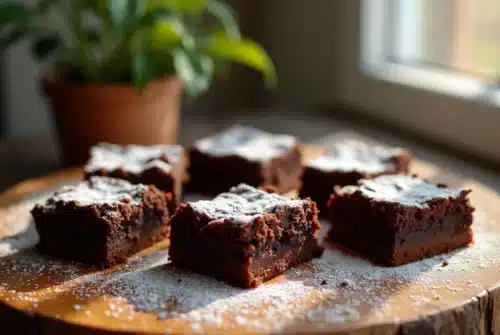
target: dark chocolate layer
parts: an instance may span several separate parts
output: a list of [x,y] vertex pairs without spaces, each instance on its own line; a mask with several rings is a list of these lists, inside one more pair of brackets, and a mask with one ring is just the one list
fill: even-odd
[[230,187],[243,183],[253,186],[274,186],[280,194],[300,187],[300,176],[302,172],[302,150],[300,142],[294,137],[287,135],[274,135],[252,128],[235,126],[215,136],[201,140],[195,143],[190,150],[190,166],[189,170],[190,181],[187,186],[190,191],[209,194],[216,194],[227,191]]
[[[356,252],[363,254],[377,263],[394,266],[417,260],[468,245],[472,240],[473,207],[469,203],[468,196],[469,190],[456,190],[415,180],[408,184],[398,184],[401,180],[398,176],[384,177],[383,183],[378,184],[380,177],[369,183],[362,182],[360,186],[343,188],[332,196],[329,206],[329,214],[332,228],[329,234],[331,240]],[[395,182],[390,184],[387,178]],[[373,187],[373,183],[379,186]]]
[[[36,205],[32,212],[40,239],[38,246],[39,250],[49,255],[105,267],[109,267],[122,262],[131,255],[167,237],[170,231],[169,218],[169,206],[172,202],[171,194],[162,192],[153,186],[132,185],[124,181],[94,177],[90,181],[86,181],[72,188],[65,188],[49,199],[45,205]],[[102,187],[108,183],[125,186],[119,189]],[[138,190],[138,194],[130,192],[123,193],[124,189]],[[93,197],[87,196],[90,190]],[[109,194],[110,189],[117,192]]]
[[321,254],[322,250],[318,245],[317,234],[320,228],[315,204],[309,200],[291,200],[275,194],[270,194],[245,185],[240,185],[229,193],[221,194],[212,201],[198,202],[180,206],[172,220],[170,254],[173,264],[177,266],[190,268],[196,271],[214,276],[235,285],[245,287],[254,287],[264,280],[280,274],[289,267]]

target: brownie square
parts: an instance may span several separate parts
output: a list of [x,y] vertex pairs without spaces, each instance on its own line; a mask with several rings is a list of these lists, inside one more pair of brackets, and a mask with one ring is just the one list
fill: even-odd
[[470,244],[473,239],[472,226],[474,209],[467,198],[471,190],[449,188],[443,185],[432,184],[416,177],[397,175],[382,176],[369,180],[361,180],[357,186],[337,187],[329,202],[329,214],[332,225],[329,236],[332,241],[367,257],[376,263],[392,266],[400,265],[456,249]]
[[93,176],[106,176],[126,180],[134,184],[154,185],[160,190],[171,193],[177,203],[182,199],[182,184],[186,174],[185,159],[184,152],[181,146],[175,145],[167,146],[163,145],[151,146],[141,146],[135,145],[121,146],[105,143],[100,143],[92,148],[90,152],[90,158],[87,164],[84,168],[85,177],[89,178]]
[[189,173],[191,178],[188,187],[190,191],[199,193],[216,194],[227,191],[231,187],[243,183],[253,186],[273,186],[280,194],[298,188],[300,183],[302,152],[301,143],[294,136],[271,134],[254,128],[237,125],[211,137],[200,140],[194,143],[189,152],[190,160],[190,166]]
[[209,201],[198,201],[180,205],[171,221],[172,229],[171,235],[170,256],[175,266],[188,268],[199,273],[206,274],[234,285],[246,288],[255,287],[261,283],[282,273],[291,267],[321,255],[323,250],[318,244],[317,235],[320,229],[315,203],[310,200],[290,199],[245,185],[241,184]]
[[393,148],[381,146],[371,146],[359,141],[351,140],[338,143],[326,153],[309,162],[306,166],[302,178],[302,184],[299,194],[300,198],[309,197],[316,202],[320,212],[320,216],[327,217],[327,203],[335,185],[345,186],[348,185],[355,185],[361,179],[370,179],[381,175],[396,174],[405,174],[409,172],[410,165],[412,158],[411,154],[406,150],[399,148]]
[[135,253],[150,246],[159,241],[168,237],[170,231],[169,216],[169,203],[173,202],[171,194],[160,191],[156,187],[139,184],[134,185],[122,180],[103,177],[93,177],[74,186],[63,187],[47,200],[45,204],[34,206],[32,213],[39,238],[38,249],[46,254],[67,259],[104,267],[109,267],[122,262]]

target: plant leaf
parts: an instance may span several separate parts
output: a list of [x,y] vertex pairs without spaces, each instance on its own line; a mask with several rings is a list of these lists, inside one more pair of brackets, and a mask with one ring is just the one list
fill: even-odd
[[55,2],[55,0],[41,0],[36,6],[39,13],[45,14]]
[[93,44],[101,40],[101,35],[99,31],[95,29],[88,28],[85,33],[86,35],[87,41]]
[[12,30],[5,36],[0,37],[0,52],[4,52],[8,47],[20,41],[24,36],[28,34],[28,29],[16,28]]
[[184,26],[183,26],[181,21],[176,19],[166,20],[158,23],[153,26],[151,33],[151,42],[153,50],[160,50],[171,47],[173,45],[179,44],[183,40],[183,36],[185,32]]
[[107,1],[103,0],[87,0],[83,2],[84,9],[88,10],[91,14],[96,16],[97,17],[106,21],[106,22],[110,22],[110,16],[109,5]]
[[124,24],[128,17],[128,0],[108,0],[108,8],[110,19],[111,17],[111,22],[116,26],[121,26]]
[[215,34],[210,40],[206,48],[206,52],[215,59],[220,59],[232,61],[249,67],[262,73],[266,83],[269,87],[274,87],[277,81],[275,68],[272,61],[262,46],[257,43],[247,39],[243,39],[239,41],[235,41],[226,35],[219,34]]
[[84,3],[85,8],[90,9],[96,13],[102,10],[102,5],[106,6],[105,2],[101,0],[86,0]]
[[199,14],[205,9],[209,0],[169,0],[169,5],[181,12],[194,15]]
[[132,72],[135,85],[138,90],[143,90],[147,85],[154,77],[154,66],[153,61],[151,57],[149,57],[147,53],[140,53],[142,54],[137,54],[133,56],[132,63]]
[[52,52],[58,48],[61,42],[57,35],[46,35],[48,36],[43,36],[39,38],[33,43],[32,48],[32,52],[35,57],[40,60],[46,59]]
[[207,9],[213,16],[217,18],[222,25],[226,33],[230,38],[239,40],[241,38],[241,34],[237,20],[234,12],[228,4],[223,1],[217,0],[210,0],[207,5]]
[[108,4],[108,8],[109,14],[111,21],[115,27],[120,27],[128,29],[133,24],[137,21],[145,7],[145,0],[107,0]]
[[153,26],[157,23],[163,21],[175,18],[179,18],[173,13],[173,11],[167,8],[153,8],[147,11],[141,19],[140,24],[147,27]]
[[24,24],[32,18],[33,12],[27,7],[21,4],[16,4],[9,3],[5,4],[0,4],[0,26],[15,23],[20,23]]
[[185,89],[189,96],[194,97],[199,95],[210,87],[213,78],[214,70],[214,64],[211,58],[203,54],[188,54],[184,49],[176,49],[173,53],[174,68],[184,84]]

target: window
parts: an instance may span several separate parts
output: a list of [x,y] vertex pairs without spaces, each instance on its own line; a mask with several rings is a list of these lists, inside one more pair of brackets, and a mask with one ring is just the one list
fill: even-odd
[[338,95],[340,99],[377,117],[424,137],[488,159],[500,163],[500,133],[497,128],[500,123],[500,88],[498,79],[500,75],[500,2],[494,0],[356,0],[346,5],[346,17],[347,41],[361,41],[346,44],[344,79],[342,89]]
[[391,5],[389,21],[393,29],[388,28],[393,44],[391,48],[393,60],[407,65],[438,67],[448,69],[478,77],[487,82],[496,82],[500,74],[500,2],[496,0],[409,0],[403,1],[393,0]]
[[[370,70],[382,67],[386,76],[396,71],[402,78],[395,78],[397,81],[443,93],[456,95],[467,98],[473,98],[492,103],[499,100],[497,92],[500,75],[500,3],[495,0],[484,0],[480,1],[468,0],[376,0],[364,5],[365,16],[362,23],[365,27],[364,64]],[[373,58],[373,47],[380,49],[377,56]],[[377,25],[378,29],[373,30]]]

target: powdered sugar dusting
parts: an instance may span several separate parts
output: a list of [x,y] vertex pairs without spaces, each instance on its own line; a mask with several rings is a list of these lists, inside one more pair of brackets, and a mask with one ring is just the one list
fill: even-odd
[[[408,302],[415,309],[426,307],[435,296],[429,297],[424,296],[424,291],[440,290],[445,289],[451,291],[458,290],[453,281],[464,277],[471,271],[476,271],[482,267],[498,266],[498,259],[492,259],[490,255],[500,244],[486,234],[478,233],[476,245],[455,252],[396,268],[377,267],[362,259],[348,256],[337,250],[327,250],[324,257],[288,271],[285,276],[252,290],[236,288],[211,278],[175,268],[169,264],[166,251],[155,256],[162,260],[150,268],[140,266],[120,274],[111,274],[94,294],[108,294],[122,298],[136,310],[155,314],[160,319],[179,319],[197,327],[205,326],[224,327],[232,323],[254,331],[278,331],[295,321],[333,324],[358,321],[368,313],[380,318],[392,313],[391,298],[398,290],[411,284],[415,288]],[[444,258],[450,259],[450,266],[443,270],[441,263]],[[75,294],[89,294],[84,284]],[[121,317],[115,310],[108,313]],[[474,290],[471,282],[467,285]]]
[[288,152],[299,142],[295,137],[288,135],[272,134],[247,126],[236,125],[216,135],[195,142],[194,146],[202,152],[217,156],[225,156],[236,155],[254,161],[266,161],[273,158]]
[[295,199],[290,199],[280,195],[266,192],[251,186],[245,184],[241,184],[230,189],[229,192],[220,194],[211,200],[201,200],[187,203],[197,211],[209,216],[212,220],[227,219],[231,221],[235,224],[248,224],[264,213],[268,212],[272,212],[279,208],[287,206],[291,208],[302,208],[306,202],[305,200]]
[[463,194],[467,194],[468,189],[456,189],[445,187],[441,187],[416,177],[401,175],[386,175],[371,179],[363,179],[359,181],[359,185],[355,186],[345,186],[339,192],[339,194],[348,194],[356,192],[361,192],[366,198],[402,204],[409,206],[428,206],[428,202],[438,199],[454,198],[459,197]]
[[47,200],[46,206],[50,207],[57,202],[75,202],[82,206],[97,204],[107,203],[111,204],[125,202],[135,204],[139,204],[147,187],[146,185],[138,184],[132,184],[124,180],[105,177],[91,177],[90,179],[71,186],[65,186],[55,192],[53,196]]
[[[135,257],[129,263],[109,272],[100,272],[80,266],[43,257],[31,250],[14,253],[0,260],[1,273],[0,298],[8,302],[21,301],[31,310],[44,310],[44,294],[57,294],[59,298],[72,297],[68,307],[72,312],[90,318],[96,317],[109,318],[126,330],[134,331],[138,321],[145,330],[154,322],[156,326],[163,325],[165,331],[173,330],[172,321],[183,323],[190,332],[203,332],[208,327],[224,329],[231,328],[253,331],[278,332],[299,323],[312,326],[356,323],[362,320],[383,320],[388,317],[405,317],[407,308],[416,314],[429,313],[439,306],[450,307],[446,304],[450,296],[465,294],[476,295],[489,285],[480,274],[500,271],[500,241],[497,237],[496,224],[485,212],[478,209],[475,214],[475,244],[468,248],[396,268],[377,267],[363,259],[347,255],[337,250],[328,249],[323,257],[290,270],[283,276],[252,290],[236,288],[211,278],[175,268],[169,263],[167,250],[161,248],[143,258]],[[31,248],[35,240],[27,212],[34,203],[30,202],[12,208],[8,221],[14,220],[26,229],[14,241],[12,236],[0,242],[0,246],[9,244],[9,250]],[[87,306],[87,302],[98,297],[106,307],[102,312]],[[144,313],[155,315],[155,321],[144,317]],[[443,267],[443,260],[448,260],[448,266]]]
[[105,170],[109,172],[120,169],[132,173],[140,173],[155,167],[167,172],[171,171],[172,167],[171,164],[177,164],[181,159],[182,151],[182,147],[175,145],[168,146],[164,145],[148,146],[131,145],[121,146],[105,143],[100,143],[92,148],[90,153],[91,157],[88,163],[85,167],[85,172],[92,173],[101,170]]
[[398,148],[394,148],[379,146],[372,146],[368,145],[364,142],[357,140],[347,140],[337,143],[326,153],[310,161],[307,166],[326,171],[341,171],[350,172],[355,171],[363,173],[371,173],[375,174],[397,169],[395,161],[396,157],[402,153],[404,149]]
[[0,240],[0,257],[16,252],[27,246],[35,245],[38,239],[38,236],[34,226],[32,223],[30,211],[34,204],[32,203],[28,203],[22,205],[16,206],[9,209],[4,221],[0,223],[0,236],[3,236]]

